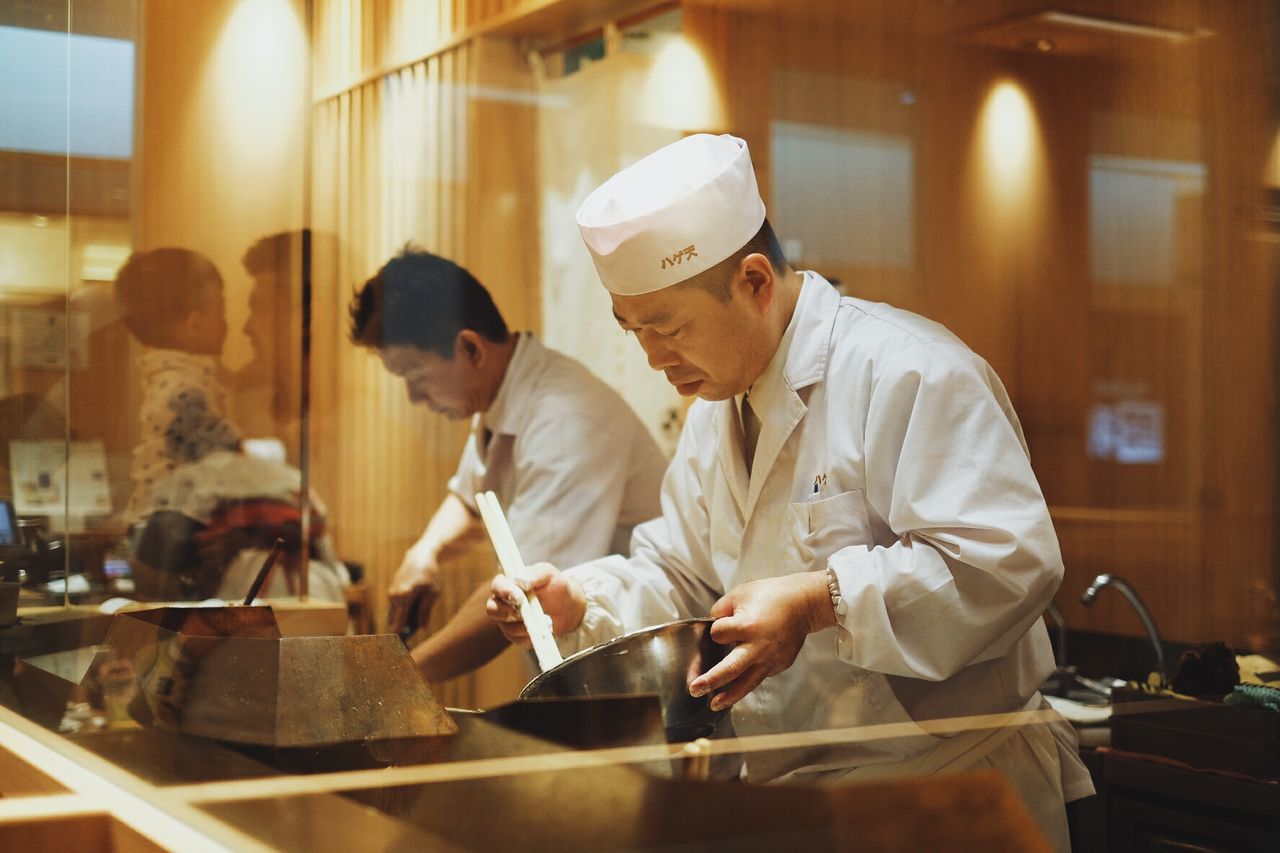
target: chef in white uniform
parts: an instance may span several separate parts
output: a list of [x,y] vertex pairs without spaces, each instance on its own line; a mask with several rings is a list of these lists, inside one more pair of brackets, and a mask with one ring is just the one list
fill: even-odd
[[[790,269],[766,218],[744,141],[702,134],[684,138],[615,175],[588,196],[577,221],[622,328],[634,333],[650,361],[682,394],[696,397],[662,489],[662,516],[635,529],[630,559],[612,556],[559,572],[552,566],[530,567],[527,582],[562,633],[557,639],[566,653],[642,627],[710,613],[714,639],[735,646],[723,662],[690,683],[693,695],[713,694],[712,707],[730,706],[737,735],[801,732],[1044,708],[1038,687],[1053,670],[1052,649],[1041,617],[1064,572],[1057,539],[1009,398],[993,370],[944,327],[909,312],[840,295],[820,275]],[[1070,727],[1059,718],[1053,724],[841,744],[745,756],[747,780],[838,781],[916,775],[993,766],[1005,772],[1055,845],[1067,849],[1064,801],[1093,793]],[[512,603],[520,593],[510,581],[497,577],[488,609],[512,640],[527,642]]]
[[[396,631],[411,606],[427,611],[444,583],[439,565],[470,542],[483,537],[473,496],[480,491],[495,491],[525,559],[577,563],[626,550],[634,525],[659,513],[658,495],[666,461],[652,436],[623,398],[580,363],[542,345],[530,332],[511,333],[487,290],[469,272],[443,257],[408,249],[386,263],[352,300],[352,341],[376,350],[387,369],[405,381],[410,400],[454,419],[471,418],[471,431],[446,496],[392,579],[391,631]],[[483,612],[489,586],[484,583],[442,628],[413,649],[413,657],[428,680],[439,681],[458,676],[490,660],[508,643]]]

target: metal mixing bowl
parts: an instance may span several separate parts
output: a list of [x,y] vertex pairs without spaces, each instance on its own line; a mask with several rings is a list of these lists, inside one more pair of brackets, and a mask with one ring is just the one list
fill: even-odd
[[714,712],[710,708],[710,695],[698,698],[689,695],[687,684],[721,660],[731,647],[715,643],[710,636],[711,618],[694,618],[651,627],[622,636],[577,653],[533,679],[520,694],[521,699],[654,694],[659,698],[668,742],[679,742],[709,736],[729,709]]

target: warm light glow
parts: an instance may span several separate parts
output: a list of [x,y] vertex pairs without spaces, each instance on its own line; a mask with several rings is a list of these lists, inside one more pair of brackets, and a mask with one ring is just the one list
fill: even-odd
[[982,175],[988,198],[997,208],[1007,213],[1014,212],[1025,204],[1038,181],[1038,173],[1043,156],[1043,146],[1034,109],[1025,91],[1015,83],[1005,80],[993,85],[979,116],[978,135]]
[[195,245],[210,255],[228,283],[227,321],[232,330],[222,354],[224,364],[235,370],[250,359],[250,341],[241,331],[248,303],[232,290],[244,281],[239,259],[248,243],[260,236],[292,227],[301,221],[307,145],[305,130],[309,102],[307,34],[303,14],[306,4],[300,0],[236,0],[226,5],[222,21],[203,67],[199,88],[188,110],[171,109],[182,137],[175,141],[187,164],[184,173],[198,167],[197,175],[182,174],[183,196],[193,203],[202,193],[218,215],[214,229],[201,223],[198,210],[176,223],[172,230],[181,245]]
[[35,217],[19,214],[0,213],[0,295],[12,291],[38,291],[65,295],[67,286],[67,256],[68,224],[65,218],[52,219],[45,217]]
[[230,14],[209,64],[206,86],[210,91],[219,127],[219,144],[230,146],[227,152],[235,164],[237,181],[252,180],[256,171],[266,174],[297,158],[298,153],[287,148],[298,144],[306,96],[304,83],[307,58],[305,32],[297,10],[291,0],[241,0]]
[[1000,177],[1015,179],[1026,170],[1034,129],[1034,116],[1029,102],[1024,92],[1013,83],[1003,82],[996,85],[990,94],[983,113],[984,146],[987,162],[993,173]]
[[114,280],[119,270],[130,254],[130,247],[126,245],[104,244],[89,243],[83,249],[80,278],[85,281],[95,281],[108,282]]
[[1274,188],[1280,188],[1280,132],[1278,132],[1275,138],[1266,164],[1264,176],[1264,183],[1268,186]]
[[646,81],[642,103],[642,113],[647,123],[655,126],[684,131],[717,129],[724,126],[724,113],[721,98],[708,64],[700,52],[680,34],[663,36],[666,43],[659,49]]

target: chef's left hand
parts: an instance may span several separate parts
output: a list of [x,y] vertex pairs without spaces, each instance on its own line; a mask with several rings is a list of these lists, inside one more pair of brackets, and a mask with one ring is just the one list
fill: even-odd
[[711,636],[716,642],[734,646],[722,661],[690,683],[689,691],[695,698],[717,690],[710,707],[717,710],[729,707],[747,695],[767,677],[783,672],[793,664],[808,634],[836,624],[825,571],[813,571],[754,581],[732,589],[715,603],[709,614],[716,619],[711,628]]

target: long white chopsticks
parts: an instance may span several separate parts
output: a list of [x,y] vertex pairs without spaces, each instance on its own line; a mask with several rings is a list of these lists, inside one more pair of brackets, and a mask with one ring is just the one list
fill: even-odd
[[[492,491],[476,493],[476,503],[505,575],[514,581],[522,576],[524,565],[500,504]],[[561,663],[562,659],[552,633],[550,619],[546,616],[536,595],[529,592],[519,611],[533,645],[540,669],[545,671]]]

